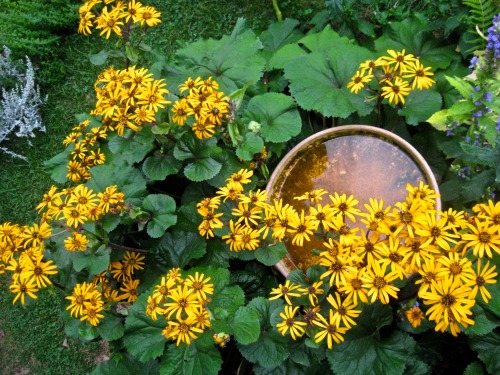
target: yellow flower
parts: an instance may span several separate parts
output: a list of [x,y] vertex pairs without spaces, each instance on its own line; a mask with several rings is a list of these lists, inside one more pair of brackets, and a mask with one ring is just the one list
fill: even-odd
[[362,238],[355,243],[353,247],[359,257],[367,263],[365,264],[370,264],[377,261],[382,258],[382,253],[383,249],[381,240],[379,241],[380,237],[380,233],[376,232],[373,233],[368,237],[365,232],[361,231]]
[[382,265],[390,265],[390,269],[397,274],[399,278],[404,279],[405,271],[403,265],[403,261],[404,257],[402,253],[402,249],[400,246],[399,238],[389,237],[388,240],[381,243],[381,252],[382,258],[378,262]]
[[346,257],[341,255],[332,256],[327,252],[322,252],[320,255],[319,265],[325,266],[329,269],[322,274],[320,278],[323,279],[330,276],[330,281],[329,279],[330,286],[336,285],[337,286],[339,285],[342,275],[347,272],[347,268],[350,264]]
[[24,228],[26,229],[20,234],[20,238],[24,239],[23,245],[26,249],[31,246],[35,247],[43,244],[45,239],[49,237],[52,232],[52,228],[45,221],[39,225],[35,224],[32,226]]
[[435,82],[430,76],[434,76],[434,73],[430,71],[431,67],[424,67],[417,58],[416,60],[413,61],[406,64],[406,74],[403,75],[403,78],[412,78],[412,90],[416,87],[420,90],[430,88]]
[[355,206],[360,202],[351,195],[348,198],[346,194],[339,195],[336,191],[333,196],[329,195],[332,202],[332,208],[335,214],[341,213],[344,218],[347,216],[354,223],[356,220],[355,216],[359,216],[362,212]]
[[166,302],[164,305],[165,309],[165,313],[168,319],[175,313],[175,319],[180,320],[183,313],[188,316],[192,315],[194,309],[200,306],[200,304],[198,296],[194,289],[191,288],[186,285],[178,285],[176,289],[171,289],[168,298],[171,302]]
[[85,307],[85,302],[90,299],[91,296],[94,292],[94,284],[88,284],[85,282],[81,284],[76,284],[71,296],[64,297],[72,303],[65,309],[70,311],[71,316],[75,315],[76,319],[77,318],[82,315],[83,311]]
[[96,29],[102,29],[100,36],[106,33],[106,39],[109,39],[110,35],[112,31],[121,37],[122,33],[120,26],[123,26],[124,23],[119,19],[123,17],[122,12],[114,11],[108,12],[107,7],[104,7],[100,16],[95,19]]
[[13,300],[13,304],[19,299],[24,306],[25,296],[27,295],[32,298],[36,299],[37,297],[35,293],[39,290],[34,283],[34,278],[29,280],[13,280],[12,284],[10,285],[9,289],[13,294],[17,294]]
[[327,192],[326,190],[321,188],[322,189],[315,189],[305,193],[302,195],[293,198],[296,200],[305,200],[310,202],[312,207],[312,205],[317,205],[322,200],[322,196],[328,193]]
[[45,287],[53,283],[48,279],[47,275],[52,275],[57,274],[57,266],[50,260],[46,262],[42,262],[43,256],[41,253],[32,258],[34,259],[28,258],[24,265],[24,269],[20,276],[24,280],[29,279],[32,281],[36,281],[37,288]]
[[48,194],[44,194],[42,201],[37,205],[36,209],[39,214],[45,207],[46,207],[50,206],[55,196],[57,191],[57,187],[53,185],[47,193]]
[[177,321],[169,321],[168,323],[169,333],[167,338],[169,338],[176,341],[177,346],[182,342],[190,346],[191,340],[197,338],[196,334],[203,333],[202,329],[196,327],[196,318],[193,316],[188,316],[186,319],[178,318]]
[[450,322],[450,317],[459,323],[464,319],[468,321],[468,315],[472,315],[471,308],[475,305],[475,300],[470,298],[471,288],[462,284],[459,278],[446,277],[441,280],[433,282],[431,286],[431,291],[421,294],[425,305],[432,305],[425,314],[429,316],[429,320],[433,320],[437,323],[444,319],[447,324]]
[[439,277],[450,277],[454,279],[459,278],[462,283],[467,283],[466,282],[474,277],[474,274],[471,261],[464,257],[461,257],[460,254],[451,252],[446,255],[441,256],[436,260],[443,265],[437,275]]
[[86,215],[86,211],[82,211],[78,209],[75,207],[64,207],[63,212],[64,216],[66,220],[66,223],[68,226],[76,228],[77,227],[81,224],[84,224],[88,219]]
[[495,226],[499,232],[500,230],[500,201],[495,203],[490,199],[487,204],[479,204],[473,207],[473,211],[477,213],[478,217],[480,217],[491,221],[494,227]]
[[326,292],[320,287],[323,285],[323,281],[319,281],[315,282],[311,285],[308,286],[304,288],[300,288],[299,291],[304,295],[308,295],[310,303],[313,306],[317,305],[318,301],[318,294],[323,294]]
[[245,226],[249,227],[258,225],[260,220],[260,215],[263,210],[259,207],[251,207],[249,203],[242,202],[240,201],[237,207],[232,209],[232,215],[238,218],[236,225],[243,222]]
[[215,125],[211,124],[212,123],[202,121],[198,121],[198,122],[193,123],[192,128],[193,132],[194,132],[196,137],[201,140],[211,138],[215,133]]
[[384,304],[389,303],[390,296],[397,298],[397,293],[400,289],[390,284],[399,277],[397,272],[394,271],[386,273],[387,264],[380,264],[380,261],[371,263],[362,276],[363,286],[364,287],[369,289],[366,295],[371,296],[371,303],[374,303],[378,299]]
[[449,251],[451,250],[450,243],[454,244],[458,243],[456,239],[460,236],[450,232],[453,228],[453,226],[449,225],[446,217],[441,217],[437,218],[435,211],[427,211],[416,219],[421,228],[416,228],[415,232],[425,240],[425,244],[434,244],[445,250]]
[[368,289],[363,286],[362,276],[366,268],[357,269],[353,267],[348,267],[347,272],[341,273],[341,281],[338,288],[339,292],[344,293],[348,296],[352,296],[353,301],[357,306],[358,302],[358,297],[361,302],[366,303],[368,302],[367,293]]
[[126,252],[122,261],[123,262],[123,266],[127,275],[133,275],[135,270],[142,270],[144,269],[143,265],[146,264],[142,261],[146,258],[145,257],[139,253],[126,251]]
[[195,327],[203,330],[208,327],[211,327],[210,316],[210,314],[208,310],[202,306],[199,307],[194,309],[192,315],[195,319]]
[[311,217],[312,216],[305,216],[304,210],[302,210],[300,216],[296,213],[292,218],[289,223],[290,228],[287,231],[293,235],[292,244],[296,244],[299,246],[303,246],[304,240],[310,241],[310,236],[314,235],[315,226]]
[[463,250],[464,254],[468,248],[472,248],[472,251],[475,257],[483,258],[485,254],[490,258],[493,257],[491,249],[500,254],[500,235],[492,221],[475,219],[475,225],[467,224],[472,233],[467,233],[462,235],[462,241],[466,243]]
[[418,306],[415,306],[404,312],[404,313],[406,317],[414,329],[421,325],[422,320],[424,319],[424,315],[423,313]]
[[490,293],[486,288],[486,284],[494,284],[498,281],[495,279],[499,274],[495,272],[496,266],[489,267],[490,263],[489,260],[481,271],[482,259],[478,259],[477,264],[477,272],[474,272],[474,276],[465,283],[472,288],[470,296],[471,299],[476,297],[478,290],[480,291],[482,299],[487,304],[492,297]]
[[161,315],[164,315],[165,311],[161,308],[159,304],[161,300],[161,296],[156,296],[153,294],[152,296],[148,296],[146,308],[146,315],[150,316],[153,320],[157,320],[158,318],[157,314]]
[[182,98],[174,103],[173,108],[172,106],[171,110],[174,114],[172,117],[172,121],[178,125],[183,126],[187,119],[187,102],[185,98]]
[[101,305],[96,307],[88,307],[83,310],[82,316],[79,321],[87,321],[93,326],[97,326],[99,323],[99,319],[103,319],[104,315],[100,313],[103,309]]
[[160,23],[161,23],[161,13],[157,11],[154,7],[150,6],[146,6],[146,7],[140,9],[138,13],[138,18],[142,27],[145,24],[150,27],[152,27]]
[[411,54],[406,54],[405,49],[401,51],[387,50],[388,56],[381,57],[390,65],[394,65],[394,69],[399,71],[401,73],[406,72],[411,63],[415,62],[416,58]]
[[293,305],[289,297],[300,297],[301,295],[300,290],[300,286],[290,282],[290,280],[286,280],[285,285],[279,284],[278,288],[273,288],[270,294],[275,296],[269,298],[269,300],[274,300],[279,298],[283,296],[288,305]]
[[381,58],[376,59],[378,60],[366,60],[365,62],[361,63],[359,67],[361,71],[363,74],[367,71],[374,72],[376,67],[383,65],[387,63]]
[[154,291],[152,297],[160,303],[165,302],[170,292],[177,284],[177,283],[176,279],[171,278],[167,277],[162,277],[160,284],[155,286],[155,290]]
[[307,323],[295,319],[295,315],[299,307],[285,306],[284,312],[280,313],[280,317],[284,320],[280,323],[276,324],[277,330],[284,336],[288,330],[293,340],[302,337],[305,332],[305,327]]
[[157,112],[160,108],[164,108],[166,104],[172,103],[164,98],[164,94],[168,94],[170,92],[165,88],[166,84],[163,79],[146,83],[141,92],[138,96],[138,100],[137,104],[147,106],[151,110]]
[[193,80],[190,76],[184,83],[179,85],[179,90],[181,93],[187,90],[191,91],[198,87],[202,84],[201,77],[198,77]]
[[252,251],[256,249],[259,245],[260,244],[260,240],[259,239],[260,235],[258,231],[248,227],[243,227],[241,233],[241,243],[243,244],[244,248],[244,249]]
[[314,226],[314,230],[317,230],[321,224],[323,229],[328,230],[333,228],[334,212],[332,208],[329,204],[322,206],[319,202],[314,206],[310,205],[309,210],[309,214],[311,218],[311,222]]
[[442,264],[434,261],[433,257],[424,259],[424,264],[418,269],[419,274],[423,277],[415,282],[416,285],[421,284],[419,289],[418,296],[421,297],[423,293],[427,292],[428,288],[432,285],[432,283],[436,281],[440,281],[443,277],[439,275],[442,268]]
[[368,70],[362,71],[358,70],[355,75],[351,78],[351,81],[347,84],[347,88],[350,88],[350,91],[355,93],[356,95],[363,88],[364,88],[366,83],[368,83],[372,80],[374,76],[370,71],[369,73],[365,75],[366,71]]
[[140,280],[129,280],[123,282],[123,287],[120,287],[120,290],[125,293],[121,295],[121,299],[123,300],[127,299],[127,302],[134,302],[137,300],[138,296],[138,291],[137,289],[139,285]]
[[313,321],[315,325],[323,329],[315,334],[314,338],[316,343],[322,342],[327,337],[327,345],[330,350],[333,346],[333,341],[338,344],[344,341],[344,337],[341,335],[346,334],[347,328],[340,328],[336,323],[333,315],[333,311],[330,309],[328,322],[321,314],[317,313],[317,319]]
[[342,322],[347,328],[351,328],[351,325],[356,325],[356,322],[351,318],[357,318],[360,314],[362,310],[356,310],[353,308],[357,307],[357,303],[352,300],[350,295],[348,296],[342,301],[339,293],[335,291],[335,299],[333,295],[328,295],[327,300],[334,309],[330,310],[334,312],[332,322],[339,328]]
[[411,90],[407,81],[402,80],[400,77],[395,77],[394,82],[389,83],[382,87],[382,97],[387,98],[390,104],[394,103],[396,106],[400,102],[405,105],[405,97],[408,96]]
[[208,282],[212,279],[209,277],[205,277],[203,273],[199,274],[197,271],[194,276],[188,274],[185,284],[193,289],[201,301],[207,301],[207,294],[212,295],[214,291],[214,284]]

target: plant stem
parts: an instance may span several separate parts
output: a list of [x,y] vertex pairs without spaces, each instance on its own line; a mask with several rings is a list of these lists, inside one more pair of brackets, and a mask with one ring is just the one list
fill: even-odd
[[279,8],[278,4],[278,0],[272,0],[274,10],[278,21],[281,22],[283,21],[282,16],[282,14]]

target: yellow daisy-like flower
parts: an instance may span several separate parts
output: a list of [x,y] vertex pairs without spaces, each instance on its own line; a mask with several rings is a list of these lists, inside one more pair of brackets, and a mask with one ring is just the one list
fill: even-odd
[[35,293],[39,290],[34,283],[35,279],[30,279],[28,280],[13,280],[12,284],[9,286],[9,290],[16,295],[13,300],[13,304],[19,299],[24,306],[25,300],[26,295],[34,299],[38,298]]
[[270,297],[269,300],[275,300],[283,296],[287,304],[292,305],[290,297],[299,297],[303,294],[300,293],[300,286],[296,284],[290,282],[290,280],[286,280],[285,284],[279,284],[278,288],[273,288],[270,294],[275,296]]
[[412,90],[416,87],[420,90],[430,88],[436,81],[429,77],[434,76],[434,73],[430,71],[432,67],[424,67],[418,59],[417,59],[406,64],[406,71],[402,78],[410,78],[412,81]]
[[82,315],[85,308],[85,302],[89,300],[91,296],[94,292],[94,285],[90,283],[88,285],[85,281],[84,283],[76,285],[71,295],[71,296],[64,297],[70,301],[72,301],[70,305],[66,307],[66,310],[70,310],[70,316],[76,315],[74,316],[77,318]]
[[437,262],[442,264],[441,268],[437,275],[437,276],[444,277],[458,278],[464,283],[473,278],[474,275],[472,267],[472,262],[458,253],[449,252],[449,253],[438,258]]
[[140,282],[139,280],[127,280],[123,282],[123,286],[119,289],[124,293],[120,296],[122,300],[127,300],[127,302],[135,302],[137,299],[139,294],[137,290]]
[[230,230],[228,234],[221,237],[222,240],[225,240],[225,243],[230,245],[230,251],[234,251],[237,252],[243,250],[244,246],[244,245],[241,240],[242,229],[242,225],[238,224],[236,226],[234,222],[231,218],[229,225]]
[[176,289],[171,289],[167,300],[172,302],[167,302],[164,304],[165,310],[165,314],[169,320],[175,313],[175,319],[180,320],[183,314],[190,316],[193,313],[194,309],[200,306],[200,302],[197,294],[195,290],[186,285],[178,285]]
[[329,282],[331,286],[335,285],[338,286],[340,282],[342,275],[347,272],[347,267],[351,264],[346,257],[341,255],[333,256],[327,252],[323,252],[320,254],[319,265],[325,266],[329,269],[322,274],[320,278],[323,279],[329,276],[330,278]]
[[439,322],[444,319],[447,324],[450,320],[450,316],[459,323],[463,319],[467,319],[472,313],[470,309],[474,306],[475,300],[470,298],[471,288],[462,284],[459,278],[446,277],[441,280],[432,283],[430,292],[423,293],[422,297],[425,305],[432,305],[425,314],[429,316],[429,320],[433,320]]
[[66,220],[66,223],[68,226],[76,228],[77,227],[81,224],[83,224],[89,219],[86,215],[86,211],[82,211],[78,209],[75,207],[66,207],[63,209],[63,213]]
[[260,242],[260,236],[259,231],[248,227],[243,227],[241,233],[241,243],[243,244],[244,248],[244,249],[252,251],[256,249],[259,246]]
[[459,235],[451,233],[453,226],[449,225],[446,217],[437,217],[434,211],[428,211],[421,215],[415,221],[419,223],[420,227],[415,230],[416,234],[427,240],[425,241],[425,245],[430,244],[436,245],[445,250],[450,251],[451,248],[450,243],[457,244]]
[[173,113],[172,120],[175,123],[180,126],[183,126],[187,119],[187,102],[185,98],[183,98],[177,101],[176,101],[171,109]]
[[151,6],[147,6],[140,9],[139,8],[138,15],[137,19],[138,18],[141,25],[142,26],[145,24],[150,27],[152,27],[160,23],[161,23],[161,13]]
[[351,328],[352,325],[356,325],[356,322],[352,319],[357,317],[361,314],[361,310],[357,310],[353,309],[358,305],[352,299],[350,295],[343,300],[342,301],[339,292],[335,292],[335,299],[333,295],[330,295],[326,298],[332,307],[332,311],[334,312],[332,321],[336,326],[340,327],[341,321],[347,328]]
[[82,316],[79,321],[88,321],[92,326],[96,326],[99,324],[100,320],[104,318],[104,315],[100,313],[103,309],[103,307],[102,306],[92,307],[86,306],[88,307],[83,310]]
[[304,200],[308,201],[313,205],[317,205],[322,200],[322,196],[328,193],[325,189],[315,189],[293,198],[296,200]]
[[351,78],[351,81],[347,84],[347,88],[350,88],[350,91],[355,93],[356,95],[363,88],[365,87],[365,84],[370,82],[373,78],[374,77],[372,73],[367,70],[361,71],[358,70],[355,75]]
[[110,35],[112,31],[119,36],[123,35],[122,34],[121,27],[125,24],[120,20],[123,16],[121,12],[115,11],[108,12],[107,7],[104,7],[100,16],[95,19],[96,29],[102,29],[100,36],[106,33],[106,39],[109,39]]
[[296,213],[292,218],[289,223],[290,228],[287,231],[293,235],[292,244],[300,246],[304,246],[303,245],[304,240],[310,241],[310,236],[314,235],[315,225],[310,216],[305,216],[305,213],[302,209],[300,216]]
[[199,307],[194,309],[192,315],[195,319],[195,327],[203,330],[211,326],[210,318],[211,318],[210,312],[205,308],[202,306]]
[[189,274],[186,280],[185,284],[193,289],[197,295],[199,299],[203,301],[207,300],[207,294],[212,295],[214,291],[214,284],[208,282],[212,279],[210,277],[206,277],[203,273],[199,274],[197,271],[194,276]]
[[493,226],[495,226],[500,232],[500,201],[495,203],[490,199],[487,204],[479,204],[472,208],[474,212],[477,212],[478,217],[492,221]]
[[464,254],[467,249],[471,248],[475,257],[483,258],[485,254],[491,259],[493,256],[491,249],[500,254],[500,235],[496,227],[492,221],[475,219],[475,225],[467,224],[467,226],[472,233],[467,233],[462,235],[462,241],[466,243],[463,250]]
[[465,283],[472,288],[470,295],[471,299],[476,297],[478,291],[479,291],[484,302],[487,304],[492,297],[490,293],[486,288],[486,284],[494,284],[497,282],[496,278],[499,274],[496,272],[496,267],[494,264],[491,268],[489,260],[481,271],[482,259],[478,259],[477,264],[477,272],[474,272],[474,276]]
[[421,297],[423,293],[427,292],[427,291],[433,282],[439,281],[444,277],[439,275],[442,268],[442,263],[435,262],[433,257],[430,258],[426,258],[422,266],[418,269],[418,273],[421,275],[421,279],[415,281],[415,285],[421,284],[419,289],[418,296]]
[[343,336],[346,332],[348,328],[343,328],[339,327],[336,323],[336,319],[334,319],[334,314],[332,310],[330,310],[329,315],[329,320],[325,319],[321,314],[317,313],[317,319],[313,321],[315,325],[323,329],[315,334],[314,338],[316,343],[323,341],[326,337],[327,341],[327,345],[330,350],[333,346],[333,342],[339,344],[345,340]]
[[261,217],[260,216],[262,209],[259,207],[251,207],[251,204],[244,202],[240,201],[237,207],[232,209],[232,215],[238,218],[236,224],[243,223],[244,225],[249,227],[254,226],[258,226]]
[[336,191],[333,195],[329,195],[332,202],[331,206],[335,214],[342,214],[343,217],[348,217],[352,222],[356,222],[355,216],[360,216],[361,212],[356,206],[359,202],[352,194],[348,198],[346,194],[339,195]]
[[52,233],[52,229],[48,223],[44,222],[39,225],[34,223],[33,226],[27,227],[24,230],[19,236],[24,240],[22,245],[26,248],[31,246],[35,247],[43,244],[45,239],[49,237]]
[[321,288],[323,284],[323,281],[319,281],[315,282],[311,285],[308,286],[304,288],[300,288],[300,292],[304,295],[308,295],[309,299],[311,305],[314,306],[318,304],[318,297],[317,295],[325,293],[324,289]]
[[307,323],[295,319],[295,315],[300,306],[293,307],[291,306],[285,306],[284,312],[280,313],[280,317],[284,320],[280,323],[276,324],[278,330],[284,337],[287,332],[289,332],[293,340],[295,340],[303,336],[305,332],[305,328],[307,325]]
[[167,338],[169,338],[175,341],[177,346],[182,342],[188,345],[192,344],[191,343],[191,339],[197,339],[197,334],[203,333],[202,329],[196,327],[196,320],[195,316],[189,316],[185,319],[179,318],[175,321],[170,320],[168,323],[169,333]]
[[468,222],[465,218],[465,213],[462,211],[457,211],[452,208],[450,208],[446,211],[441,211],[440,210],[439,215],[446,218],[447,220],[447,225],[450,225],[455,233],[456,233],[462,229],[466,228]]
[[311,222],[314,226],[314,230],[317,230],[321,225],[323,229],[328,230],[334,228],[332,223],[335,215],[332,207],[328,204],[324,206],[319,203],[314,206],[309,206],[309,214]]
[[408,320],[414,329],[420,326],[422,321],[424,318],[424,314],[420,309],[418,306],[415,306],[404,312],[405,316]]
[[215,125],[211,123],[202,121],[198,121],[198,122],[193,123],[192,128],[193,132],[194,132],[196,137],[201,140],[211,138],[215,133]]
[[381,57],[390,65],[393,65],[395,70],[399,71],[401,73],[406,72],[411,63],[417,61],[413,54],[406,54],[405,48],[402,51],[388,50],[386,51],[390,55]]
[[405,97],[408,96],[411,90],[409,87],[409,82],[405,81],[399,77],[395,77],[394,81],[382,87],[382,97],[388,99],[390,105],[393,103],[397,105],[400,102],[405,105]]
[[371,297],[371,303],[374,303],[378,299],[384,304],[389,303],[390,296],[397,298],[397,293],[400,289],[390,284],[399,277],[397,272],[393,271],[386,273],[387,264],[380,264],[380,262],[373,262],[366,269],[362,276],[363,286],[368,289],[367,295]]
[[247,192],[248,195],[241,194],[239,197],[239,201],[243,203],[248,203],[253,205],[254,206],[262,208],[270,207],[270,206],[267,202],[268,199],[267,192],[264,190],[259,189],[255,191],[251,190]]
[[137,252],[131,252],[127,251],[124,256],[122,262],[127,274],[132,275],[133,275],[135,270],[142,270],[145,263],[143,261],[146,257]]
[[162,309],[160,305],[161,297],[162,296],[158,296],[152,295],[153,296],[148,296],[146,308],[146,315],[150,316],[153,320],[157,320],[158,319],[158,315],[164,315],[164,309]]
[[200,86],[202,83],[201,77],[198,77],[193,80],[190,76],[184,83],[179,85],[179,90],[181,93],[188,90],[189,91],[191,92],[192,91],[196,88]]
[[175,279],[163,276],[159,285],[156,285],[152,297],[160,303],[165,302],[171,290],[177,285],[177,281]]
[[367,296],[368,290],[363,284],[362,276],[365,270],[365,268],[358,269],[353,267],[348,267],[348,271],[341,274],[341,281],[338,290],[342,293],[348,296],[352,296],[353,302],[357,305],[359,300],[364,303],[368,303],[368,299]]
[[381,58],[379,58],[375,60],[367,60],[362,63],[359,65],[359,69],[360,69],[362,74],[363,74],[367,71],[374,72],[375,68],[383,65],[387,63]]
[[52,283],[48,277],[48,275],[53,275],[57,274],[57,266],[51,260],[44,262],[42,260],[44,255],[40,253],[41,254],[35,255],[33,259],[29,258],[24,264],[24,269],[20,276],[24,280],[28,279],[35,281],[38,288],[45,287],[52,284]]

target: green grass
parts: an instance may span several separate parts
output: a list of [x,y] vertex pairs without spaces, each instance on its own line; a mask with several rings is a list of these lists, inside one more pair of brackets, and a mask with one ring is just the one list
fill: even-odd
[[[105,67],[96,67],[89,63],[88,56],[98,52],[105,47],[106,41],[96,35],[89,37],[70,35],[60,42],[63,60],[54,62],[50,70],[67,72],[66,78],[44,89],[49,96],[42,114],[47,133],[39,133],[30,147],[25,139],[14,139],[3,146],[27,157],[28,161],[20,160],[0,152],[0,223],[9,222],[27,225],[37,222],[39,218],[34,209],[53,183],[49,175],[45,172],[43,162],[64,150],[62,143],[64,138],[77,123],[75,114],[90,111],[95,104],[93,85],[97,76]],[[39,294],[39,298],[28,306],[12,305],[12,295],[5,284],[0,284],[0,363],[4,374],[30,373],[37,374],[83,374],[93,368],[96,358],[102,353],[102,346],[98,343],[83,345],[74,341],[69,342],[69,348],[61,347],[65,338],[60,311],[60,296],[45,291]],[[178,47],[177,40],[192,41],[198,38],[217,38],[231,31],[239,17],[247,18],[248,25],[258,30],[264,29],[276,19],[270,0],[234,0],[174,1],[153,0],[144,2],[156,7],[163,13],[163,23],[158,27],[152,29],[147,41],[155,48],[159,48],[168,56]],[[313,10],[324,9],[324,1],[293,0],[280,2],[283,18],[290,17],[305,21],[313,15]]]
[[93,369],[97,361],[101,360],[107,353],[107,348],[102,344],[95,342],[85,344],[76,340],[66,339],[62,322],[60,318],[60,308],[59,297],[53,294],[59,291],[45,290],[39,294],[38,299],[23,306],[18,304],[12,305],[12,294],[6,290],[5,284],[1,284],[0,289],[0,355],[1,373],[6,375],[23,374],[71,374],[76,375],[85,374]]

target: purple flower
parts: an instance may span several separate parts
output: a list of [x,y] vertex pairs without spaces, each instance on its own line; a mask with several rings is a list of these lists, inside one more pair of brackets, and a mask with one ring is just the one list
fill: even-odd
[[491,102],[492,100],[492,93],[488,92],[485,92],[483,96],[483,97],[487,102]]
[[[446,132],[446,136],[450,137],[455,135],[455,134],[452,129],[448,128]],[[498,127],[497,128],[498,130]]]
[[489,195],[491,199],[495,199],[496,195],[495,192],[491,192],[487,195]]
[[[481,89],[480,85],[478,85],[474,87],[473,91],[476,92],[477,92]],[[477,61],[477,57],[475,57],[476,59]]]
[[477,106],[481,106],[482,104],[480,100],[478,100],[474,102],[474,105]]
[[471,115],[475,118],[482,117],[483,115],[482,111],[478,111],[474,113]]

